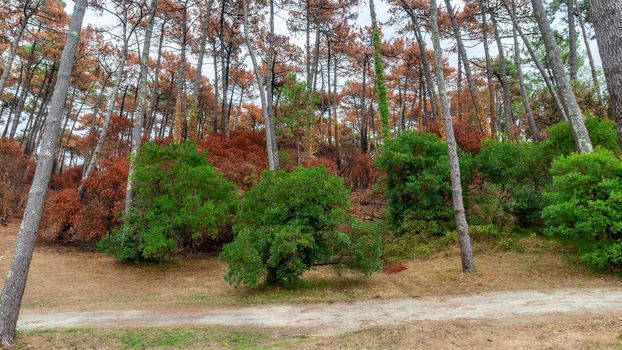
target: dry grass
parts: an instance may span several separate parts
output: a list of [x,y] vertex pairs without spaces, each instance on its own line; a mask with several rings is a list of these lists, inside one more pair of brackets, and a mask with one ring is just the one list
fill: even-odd
[[[226,268],[214,257],[198,259],[174,259],[163,264],[143,265],[127,265],[118,263],[113,259],[97,252],[82,252],[58,246],[38,246],[34,255],[23,307],[45,310],[89,310],[127,308],[190,308],[212,305],[222,306],[279,302],[312,302],[378,298],[383,299],[438,295],[465,294],[492,290],[547,289],[565,287],[587,287],[622,286],[622,280],[613,276],[593,273],[573,259],[567,257],[568,252],[556,242],[540,238],[526,238],[518,242],[519,249],[507,250],[476,248],[476,260],[479,272],[472,275],[463,275],[460,270],[458,249],[451,249],[433,257],[407,262],[408,269],[398,274],[377,273],[368,279],[346,271],[339,275],[330,269],[319,269],[307,273],[300,287],[289,289],[271,286],[254,291],[229,287],[222,278]],[[0,229],[0,274],[5,277],[18,226],[14,223]]]

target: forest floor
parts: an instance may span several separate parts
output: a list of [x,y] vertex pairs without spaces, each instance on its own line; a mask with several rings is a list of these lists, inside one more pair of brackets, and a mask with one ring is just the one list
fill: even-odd
[[[406,262],[408,269],[397,274],[377,273],[367,278],[344,271],[339,274],[330,269],[318,269],[305,274],[302,285],[288,289],[276,286],[264,287],[256,291],[228,286],[222,278],[226,267],[213,256],[175,258],[164,264],[142,265],[124,265],[98,252],[87,252],[56,245],[38,245],[33,258],[20,321],[20,348],[273,348],[456,348],[465,346],[483,348],[622,348],[619,335],[622,325],[622,279],[608,274],[597,274],[584,267],[567,248],[554,241],[537,237],[523,237],[510,250],[475,245],[478,274],[462,275],[458,249],[450,249],[431,256]],[[0,272],[3,284],[18,229],[17,222],[0,228]]]

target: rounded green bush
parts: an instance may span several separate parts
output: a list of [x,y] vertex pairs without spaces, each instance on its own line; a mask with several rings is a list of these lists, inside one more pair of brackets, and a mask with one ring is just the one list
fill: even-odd
[[289,173],[282,171],[273,171],[265,172],[260,182],[246,194],[234,228],[235,237],[232,242],[224,246],[219,258],[229,265],[225,278],[232,285],[247,285],[255,288],[264,280],[271,283],[283,280],[289,283],[297,281],[302,274],[315,266],[322,265],[344,266],[355,269],[367,274],[379,269],[381,265],[380,257],[381,251],[379,232],[352,222],[346,211],[349,207],[348,192],[341,178],[328,173],[325,167],[307,168],[298,167]]
[[234,185],[206,161],[206,154],[198,153],[193,143],[173,144],[161,147],[150,141],[142,146],[136,159],[133,172],[135,191],[133,206],[129,213],[123,217],[123,223],[121,227],[105,236],[98,244],[98,248],[122,261],[161,260],[179,248],[190,248],[206,237],[215,238],[219,232],[219,228],[228,223],[239,205]]

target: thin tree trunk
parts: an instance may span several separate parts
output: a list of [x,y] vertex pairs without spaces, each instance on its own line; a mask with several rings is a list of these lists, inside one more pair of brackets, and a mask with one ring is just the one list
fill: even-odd
[[500,36],[498,24],[494,13],[491,17],[491,19],[493,26],[495,38],[498,49],[498,60],[500,79],[502,85],[503,99],[504,115],[506,126],[506,131],[510,139],[515,139],[514,127],[509,88],[509,83],[506,66],[504,50]]
[[200,39],[199,40],[199,48],[197,60],[197,66],[193,84],[193,88],[191,100],[189,108],[190,115],[189,119],[188,138],[195,141],[197,140],[197,133],[200,97],[200,90],[202,74],[202,68],[206,47],[212,8],[213,0],[209,0],[207,4],[207,8],[204,14]]
[[275,54],[274,43],[275,39],[274,18],[274,0],[269,0],[269,24],[268,47],[268,51],[266,59],[267,63],[266,86],[266,106],[268,119],[266,121],[266,128],[270,129],[269,142],[272,149],[271,156],[274,157],[272,161],[274,168],[269,170],[276,170],[280,169],[278,147],[277,148],[274,118],[273,93],[274,93],[274,76]]
[[158,52],[156,60],[156,64],[154,68],[154,72],[153,87],[151,91],[151,97],[150,101],[148,105],[150,109],[149,114],[149,120],[145,128],[143,137],[149,138],[156,120],[157,108],[159,98],[160,94],[159,82],[159,78],[161,68],[162,54],[163,45],[165,30],[166,22],[167,21],[163,20],[161,25],[158,46]]
[[182,35],[181,42],[180,65],[177,84],[176,99],[173,128],[173,140],[178,143],[182,142],[186,133],[187,127],[184,89],[186,72],[186,51],[187,41],[188,1],[185,1],[183,5],[182,16],[181,37]]
[[483,44],[485,56],[486,74],[489,98],[488,109],[490,117],[490,125],[491,137],[495,138],[497,135],[497,121],[496,98],[492,75],[492,67],[488,39],[488,26],[486,14],[487,12],[484,0],[480,0],[479,3],[481,9],[482,23]]
[[577,39],[578,37],[576,29],[575,20],[575,8],[574,4],[575,0],[566,0],[567,12],[568,35],[569,45],[568,59],[570,80],[575,82],[577,79],[578,66],[577,63]]
[[[566,107],[562,104],[556,89],[547,72],[534,49],[518,23],[517,19],[515,15],[515,11],[511,10],[504,2],[506,9],[509,13],[512,21],[513,27],[519,34],[529,53],[532,60],[538,69],[546,85],[549,92],[553,98],[557,108],[562,117],[563,120],[568,120],[566,109]],[[515,7],[515,3],[513,0],[511,5]]]
[[[102,129],[95,147],[85,171],[82,177],[80,186],[79,187],[79,192],[82,197],[84,191],[84,183],[89,177],[94,170],[103,147],[111,121],[120,85],[124,75],[126,61],[128,50],[128,43],[129,39],[127,33],[127,21],[123,23],[123,46],[119,64],[116,71],[112,90],[108,96],[107,107],[106,113]],[[124,17],[127,17],[127,9],[124,9]]]
[[513,38],[515,51],[514,53],[515,59],[515,63],[521,96],[523,100],[523,104],[527,115],[529,125],[531,130],[532,138],[535,142],[539,142],[539,131],[536,124],[530,104],[529,97],[526,89],[523,75],[522,71],[521,58],[521,52],[517,34],[516,30],[513,27]]
[[72,17],[69,26],[66,42],[61,56],[59,74],[52,99],[49,115],[46,121],[46,129],[41,150],[37,156],[37,164],[18,237],[12,262],[5,282],[0,304],[0,345],[8,346],[13,343],[22,299],[26,284],[30,262],[31,261],[46,194],[59,138],[61,120],[65,101],[75,60],[75,55],[79,39],[79,35],[87,3],[87,0],[76,0]]
[[618,0],[590,0],[590,2],[595,20],[594,24],[598,46],[602,61],[609,94],[609,105],[611,113],[611,117],[615,122],[621,149],[622,147],[622,43],[622,3]]
[[459,55],[464,66],[464,71],[467,81],[470,97],[482,131],[486,136],[490,136],[490,129],[480,105],[477,95],[477,89],[474,82],[467,52],[462,39],[461,29],[451,5],[451,0],[445,0],[445,1],[452,26],[458,49]]
[[28,57],[28,60],[25,67],[26,75],[25,73],[23,84],[18,98],[13,121],[12,127],[10,131],[9,138],[14,139],[18,127],[21,121],[21,117],[24,106],[27,98],[30,91],[30,87],[33,73],[36,68],[36,65],[33,69],[33,66],[35,54],[35,50],[37,43],[35,40],[32,45],[32,49]]
[[601,88],[596,69],[592,52],[590,45],[590,41],[588,37],[587,32],[583,18],[583,16],[576,6],[577,13],[577,17],[579,21],[580,26],[583,40],[586,50],[592,78],[593,82],[602,111],[603,117],[607,114],[606,112],[604,100],[602,94]]
[[445,82],[442,60],[442,50],[439,37],[438,17],[436,0],[430,0],[432,42],[434,47],[436,68],[436,75],[441,105],[443,112],[444,121],[446,133],[446,139],[450,166],[453,204],[459,239],[463,272],[471,273],[476,271],[472,250],[470,238],[463,201],[460,173],[460,168],[458,159],[457,148],[453,128]]
[[133,178],[134,162],[141,144],[141,140],[143,132],[143,116],[145,112],[145,108],[147,85],[148,62],[150,51],[151,40],[157,6],[157,0],[151,0],[148,19],[145,33],[143,49],[140,61],[140,66],[139,81],[136,112],[135,111],[132,133],[132,139],[127,182],[124,213],[127,215],[131,208],[133,199],[134,183]]
[[[577,148],[580,153],[588,153],[592,152],[593,148],[589,135],[584,123],[582,113],[573,92],[567,75],[566,75],[563,63],[561,59],[560,50],[557,44],[543,5],[542,0],[531,0],[532,3],[534,16],[538,23],[549,57],[550,63],[552,67],[555,79],[558,85],[563,103],[567,108],[568,116],[572,132]],[[612,3],[616,0],[610,0]]]
[[16,54],[18,46],[24,31],[27,26],[28,20],[25,18],[21,18],[21,24],[18,28],[15,39],[10,45],[9,54],[6,63],[3,68],[3,72],[0,78],[0,96],[2,95],[10,74]]
[[216,42],[215,38],[212,42],[212,46],[214,54],[213,56],[214,74],[214,110],[213,131],[214,133],[218,132],[218,128],[219,122],[218,124],[219,108],[219,89],[218,62],[216,52]]

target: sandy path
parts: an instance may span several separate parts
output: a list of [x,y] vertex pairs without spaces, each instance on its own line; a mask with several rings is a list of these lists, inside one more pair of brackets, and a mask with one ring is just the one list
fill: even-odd
[[20,317],[18,328],[23,330],[28,329],[86,327],[137,327],[160,326],[244,326],[267,327],[307,327],[313,335],[335,335],[372,326],[383,326],[423,320],[446,321],[461,319],[514,319],[549,314],[566,315],[619,315],[622,311],[622,288],[602,288],[597,289],[560,289],[547,292],[536,291],[496,292],[457,297],[386,300],[370,300],[351,302],[271,305],[222,309],[215,308],[199,312],[139,310],[107,310],[88,312],[37,313],[26,309]]

